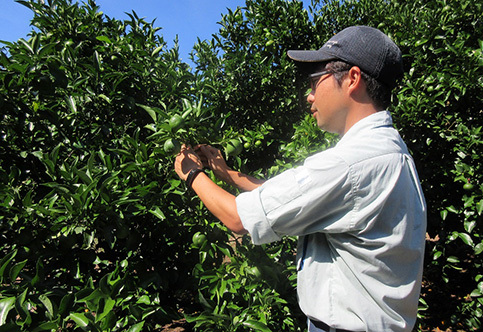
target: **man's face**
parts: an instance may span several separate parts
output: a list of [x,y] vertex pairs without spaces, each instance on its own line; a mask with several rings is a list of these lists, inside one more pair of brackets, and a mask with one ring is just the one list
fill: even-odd
[[345,130],[345,126],[347,113],[346,97],[344,93],[344,81],[341,87],[330,71],[323,70],[318,73],[320,76],[313,74],[312,77],[311,90],[307,98],[307,100],[311,106],[310,111],[317,122],[318,127],[329,132],[343,134]]

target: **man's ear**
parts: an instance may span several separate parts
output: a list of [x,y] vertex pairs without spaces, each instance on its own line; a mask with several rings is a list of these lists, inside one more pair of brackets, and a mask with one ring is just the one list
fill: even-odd
[[356,66],[351,68],[346,76],[346,82],[345,80],[346,87],[346,91],[351,99],[359,103],[366,104],[370,103],[376,106],[371,98],[368,94],[366,82],[362,77],[361,69]]
[[365,82],[362,77],[361,69],[357,66],[353,66],[349,71],[346,77],[345,82],[346,86],[346,90],[349,96],[355,100],[361,101],[368,99],[367,93],[366,86]]
[[363,83],[361,71],[359,67],[355,66],[351,67],[351,68],[346,76],[347,80],[348,88],[350,92],[354,91],[354,89],[359,89],[364,85]]

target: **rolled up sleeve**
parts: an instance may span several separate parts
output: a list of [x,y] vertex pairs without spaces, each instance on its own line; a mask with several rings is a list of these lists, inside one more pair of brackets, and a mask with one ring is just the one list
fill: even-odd
[[290,219],[297,214],[300,207],[295,206],[295,211],[285,211],[280,208],[287,205],[302,195],[294,170],[289,170],[271,179],[258,188],[250,192],[243,193],[238,196],[236,200],[238,213],[244,227],[250,234],[254,244],[262,244],[280,240],[282,235],[289,235],[285,232],[282,234],[277,234],[275,224],[277,222],[281,222],[285,217]]
[[250,233],[253,243],[257,245],[277,241],[281,239],[272,229],[272,228],[266,217],[260,198],[260,190],[258,188],[252,191],[243,193],[237,196],[236,200],[237,210],[243,225],[246,230]]
[[322,157],[326,154],[321,154],[312,167],[301,166],[286,171],[270,179],[253,191],[240,194],[236,199],[237,211],[244,227],[250,234],[254,244],[262,244],[280,240],[282,236],[298,236],[316,232],[324,232],[339,231],[351,226],[351,184],[348,177],[348,168],[339,158],[326,159]]

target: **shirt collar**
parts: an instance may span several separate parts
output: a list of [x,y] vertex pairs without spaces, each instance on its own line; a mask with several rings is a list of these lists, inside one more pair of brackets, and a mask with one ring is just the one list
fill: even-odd
[[347,131],[345,135],[343,135],[338,144],[340,144],[357,136],[361,132],[379,127],[392,127],[393,125],[392,117],[389,111],[380,111],[366,117],[359,121],[355,124]]

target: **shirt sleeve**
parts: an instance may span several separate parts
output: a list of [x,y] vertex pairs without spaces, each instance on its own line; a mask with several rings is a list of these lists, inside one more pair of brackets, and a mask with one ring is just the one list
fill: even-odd
[[253,243],[257,245],[260,244],[273,242],[281,239],[281,237],[275,233],[267,219],[262,205],[260,199],[260,189],[258,188],[252,191],[240,194],[236,199],[237,210],[244,227],[250,234]]
[[253,191],[240,194],[236,199],[238,213],[245,229],[250,233],[254,244],[261,244],[280,240],[283,235],[296,236],[317,232],[346,230],[352,224],[351,213],[351,197],[352,187],[347,166],[340,160],[330,161],[323,158],[308,161],[302,166],[286,171],[269,180]]

